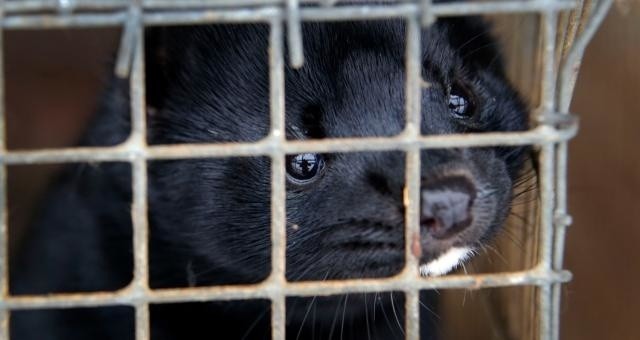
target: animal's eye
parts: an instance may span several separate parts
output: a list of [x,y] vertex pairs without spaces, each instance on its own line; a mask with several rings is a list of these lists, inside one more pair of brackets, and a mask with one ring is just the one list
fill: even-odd
[[324,167],[325,163],[322,155],[313,153],[304,153],[290,156],[287,156],[286,163],[287,171],[289,180],[297,184],[306,184],[313,180],[321,171]]
[[449,93],[448,104],[449,109],[452,115],[456,118],[463,119],[467,119],[472,117],[475,113],[475,106],[472,100],[472,97],[468,90],[462,87],[457,85],[453,85],[450,89]]

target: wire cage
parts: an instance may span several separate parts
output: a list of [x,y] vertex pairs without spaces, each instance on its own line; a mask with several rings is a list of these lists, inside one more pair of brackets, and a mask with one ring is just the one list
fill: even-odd
[[[405,294],[405,339],[419,339],[419,291],[423,289],[475,289],[491,287],[523,286],[535,288],[536,312],[535,330],[539,339],[558,339],[561,284],[571,279],[571,274],[562,268],[565,229],[572,221],[567,212],[567,142],[577,133],[577,120],[568,110],[581,58],[586,46],[612,4],[612,0],[553,0],[458,2],[434,3],[430,0],[369,2],[353,1],[337,6],[336,1],[272,0],[0,0],[0,26],[2,30],[104,27],[124,27],[114,72],[119,76],[129,78],[133,128],[127,141],[117,146],[44,149],[23,151],[6,149],[3,72],[0,75],[0,339],[9,339],[9,317],[12,310],[128,305],[135,308],[135,335],[138,340],[150,339],[149,304],[177,302],[253,299],[258,298],[271,300],[272,339],[285,339],[285,298],[292,296],[330,295],[356,292],[399,291]],[[133,223],[134,274],[132,282],[125,288],[114,292],[77,293],[40,296],[10,296],[8,292],[7,199],[7,165],[85,162],[96,162],[115,161],[128,162],[132,165],[133,193],[131,215]],[[148,279],[147,160],[223,157],[229,156],[267,156],[271,158],[271,275],[262,283],[209,287],[150,289]],[[288,282],[285,277],[286,216],[285,205],[285,155],[306,152],[384,151],[394,149],[406,152],[405,223],[405,268],[398,275],[388,278],[313,282]],[[419,237],[420,151],[424,149],[490,146],[498,145],[536,145],[539,149],[539,238],[535,246],[536,264],[530,269],[509,272],[424,278],[419,275],[418,257],[411,241]],[[146,145],[144,29],[156,25],[195,25],[212,23],[261,23],[269,25],[270,134],[265,138],[253,143]],[[403,19],[406,23],[406,127],[398,136],[295,141],[286,139],[284,132],[284,38],[288,41],[291,66],[298,67],[304,62],[301,29],[302,21],[368,20],[386,18]],[[507,15],[526,12],[535,16],[538,41],[534,42],[536,60],[532,63],[534,88],[529,89],[536,107],[533,111],[533,126],[529,131],[517,132],[420,136],[421,52],[420,30],[440,17],[470,15]],[[0,66],[3,54],[0,49]]]

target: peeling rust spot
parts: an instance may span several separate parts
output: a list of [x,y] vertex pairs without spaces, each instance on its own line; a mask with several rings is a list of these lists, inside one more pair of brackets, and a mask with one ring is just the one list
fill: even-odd
[[411,247],[412,254],[417,258],[420,259],[422,254],[421,245],[420,243],[421,239],[419,231],[412,234]]
[[476,277],[475,279],[474,277],[474,285],[468,288],[470,290],[477,290],[483,287],[485,279],[484,281],[484,279],[480,277]]

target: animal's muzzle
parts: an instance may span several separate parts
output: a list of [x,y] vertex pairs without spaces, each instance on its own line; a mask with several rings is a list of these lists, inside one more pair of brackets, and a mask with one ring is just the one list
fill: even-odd
[[445,239],[454,236],[471,225],[473,220],[472,211],[473,203],[476,197],[476,187],[469,179],[464,176],[457,175],[444,177],[428,182],[423,186],[421,194],[421,227],[434,238],[439,239]]

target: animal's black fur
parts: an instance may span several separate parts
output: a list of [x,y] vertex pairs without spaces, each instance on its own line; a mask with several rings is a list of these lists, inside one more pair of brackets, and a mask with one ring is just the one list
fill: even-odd
[[[270,171],[268,157],[149,162],[150,283],[153,288],[258,282],[269,273]],[[267,26],[226,26],[155,29],[147,33],[148,141],[153,144],[254,141],[268,135],[268,113]],[[326,168],[318,180],[306,186],[287,184],[287,216],[288,220],[287,275],[290,280],[329,279],[390,276],[402,267],[404,156],[400,151],[326,155]],[[358,136],[390,136],[402,131],[404,123],[404,23],[386,21],[371,23],[303,24],[305,64],[300,70],[286,68],[286,104],[287,136],[293,139]],[[31,231],[31,238],[11,268],[11,290],[13,294],[109,290],[124,287],[132,277],[130,204],[130,167],[125,164],[77,165],[66,170],[49,195]],[[432,85],[422,92],[422,134],[525,130],[527,126],[526,109],[504,77],[501,58],[484,24],[479,19],[442,19],[423,34],[423,78]],[[478,200],[474,225],[466,232],[443,241],[423,236],[423,261],[428,261],[454,245],[471,245],[486,241],[503,222],[509,209],[512,185],[522,164],[522,148],[480,148],[423,151],[423,181],[456,172],[469,177],[487,196]],[[395,309],[401,309],[401,297],[384,294],[374,302],[373,295],[317,299],[312,316],[304,317],[310,300],[291,299],[287,331],[291,339],[331,338],[362,339],[369,332],[374,339],[402,338],[389,303],[395,298]],[[268,339],[268,304],[258,302],[232,307],[215,303],[151,306],[153,339]],[[94,312],[83,310],[60,312],[16,312],[12,319],[12,334],[18,339],[131,339],[132,310],[121,307]],[[92,145],[114,144],[125,139],[129,129],[127,83],[114,80],[104,98],[102,107],[82,144]],[[447,104],[447,88],[455,83],[462,83],[473,91],[478,113],[470,120],[453,119]],[[376,308],[378,315],[374,322],[369,314]],[[434,329],[426,326],[425,337]]]

